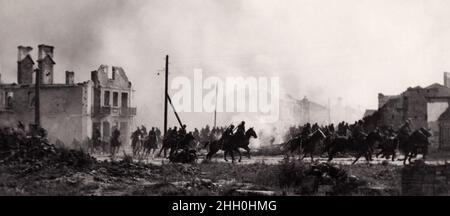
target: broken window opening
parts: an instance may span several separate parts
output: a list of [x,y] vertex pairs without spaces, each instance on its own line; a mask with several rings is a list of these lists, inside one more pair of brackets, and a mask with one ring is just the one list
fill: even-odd
[[118,106],[118,92],[113,92],[113,106],[116,107]]
[[104,94],[104,106],[110,106],[110,91],[105,91]]
[[5,108],[8,109],[12,109],[13,105],[13,100],[14,96],[13,92],[6,92],[5,95],[6,100],[5,101]]
[[34,108],[35,106],[35,96],[34,92],[28,92],[28,103],[30,108]]
[[128,106],[128,93],[124,92],[123,91],[121,98],[122,96],[121,101],[122,104],[121,104],[123,108],[127,108]]

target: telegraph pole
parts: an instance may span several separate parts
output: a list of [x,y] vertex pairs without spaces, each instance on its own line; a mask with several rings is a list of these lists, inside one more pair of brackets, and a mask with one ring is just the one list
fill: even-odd
[[36,68],[35,71],[35,109],[35,122],[36,128],[39,128],[40,126],[40,92],[41,72],[40,68]]
[[165,89],[164,96],[165,100],[164,105],[164,136],[166,136],[167,132],[167,117],[168,95],[168,77],[169,59],[169,55],[166,55],[165,72]]

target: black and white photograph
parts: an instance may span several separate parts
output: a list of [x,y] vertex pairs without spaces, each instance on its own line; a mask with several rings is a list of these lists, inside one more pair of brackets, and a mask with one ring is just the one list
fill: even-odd
[[[275,211],[278,204],[269,197],[380,196],[450,196],[450,94],[450,1],[438,0],[190,0],[0,0],[0,196],[96,196],[181,197],[168,204],[168,212],[189,210],[200,214],[228,207],[240,210]],[[183,201],[192,197],[261,197],[261,201],[221,206]]]

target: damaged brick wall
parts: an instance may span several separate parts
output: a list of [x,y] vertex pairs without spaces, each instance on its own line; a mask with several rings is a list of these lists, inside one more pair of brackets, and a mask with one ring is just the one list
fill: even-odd
[[413,196],[440,196],[444,195],[446,196],[450,195],[450,164],[440,165],[427,165],[422,163],[418,163],[413,165],[409,165],[403,168],[401,173],[402,179],[401,178],[402,195]]
[[[41,91],[40,105],[41,111],[41,125],[48,130],[49,139],[56,142],[57,138],[68,146],[76,139],[80,142],[92,133],[89,126],[93,123],[89,122],[90,116],[90,109],[86,108],[91,106],[90,100],[91,100],[89,88],[89,84],[81,85],[56,85],[42,86]],[[22,121],[26,125],[33,124],[34,116],[34,87],[17,87],[13,87],[0,89],[0,92],[13,92],[13,107],[9,110],[3,110],[0,112],[1,126],[16,126],[18,121]]]

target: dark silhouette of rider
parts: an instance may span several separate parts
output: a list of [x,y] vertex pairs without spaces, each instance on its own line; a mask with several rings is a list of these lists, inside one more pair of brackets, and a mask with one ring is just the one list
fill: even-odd
[[114,146],[120,146],[120,132],[117,127],[116,127],[113,132],[112,134],[111,141],[111,145]]
[[412,127],[411,122],[410,120],[406,120],[404,124],[401,126],[399,130],[401,134],[406,135],[410,135],[412,131]]
[[233,131],[235,127],[232,123],[223,133],[224,136],[228,137],[233,135]]
[[390,137],[394,137],[395,136],[395,132],[392,125],[390,125],[387,130],[387,136]]
[[312,131],[317,131],[315,130],[319,129],[319,127],[318,123],[315,123],[312,127]]
[[186,125],[184,124],[185,125],[181,125],[183,126],[179,129],[178,134],[180,137],[184,137],[185,136],[187,132],[186,131]]
[[312,131],[311,124],[309,123],[307,123],[303,129],[301,133],[301,137],[305,137],[304,138],[309,136],[310,135]]
[[149,131],[148,136],[153,139],[156,139],[156,132],[154,127],[151,127],[153,128]]
[[236,136],[243,137],[245,134],[245,121],[242,121],[237,127]]

